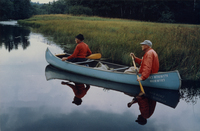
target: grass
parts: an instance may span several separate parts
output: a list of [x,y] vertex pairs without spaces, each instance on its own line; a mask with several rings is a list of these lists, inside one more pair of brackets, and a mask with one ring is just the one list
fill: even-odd
[[35,30],[44,34],[48,36],[52,36],[54,39],[54,41],[62,46],[64,50],[68,50],[69,52],[73,52],[75,46],[74,37],[78,34],[83,34],[85,38],[85,41],[89,46],[93,53],[100,52],[104,58],[109,58],[109,61],[128,65],[132,65],[131,57],[130,59],[129,54],[130,52],[134,52],[137,56],[141,58],[144,54],[141,50],[140,43],[146,39],[151,40],[153,44],[153,49],[158,53],[160,62],[160,71],[164,71],[179,70],[180,74],[183,79],[196,80],[200,80],[200,61],[199,63],[200,55],[200,25],[175,24],[157,23],[136,21],[132,20],[118,19],[105,18],[97,17],[77,16],[65,15],[39,15],[33,17],[29,19],[17,21],[21,24],[34,27]]

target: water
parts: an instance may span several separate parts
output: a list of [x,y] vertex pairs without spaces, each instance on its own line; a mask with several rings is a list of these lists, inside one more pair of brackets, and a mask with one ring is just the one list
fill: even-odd
[[189,131],[195,131],[200,129],[199,120],[200,122],[199,83],[193,83],[183,82],[183,86],[180,91],[181,95],[180,101],[175,109],[157,102],[155,110],[152,116],[148,120],[147,124],[143,126],[135,122],[135,121],[140,113],[138,104],[134,104],[131,108],[127,108],[127,103],[131,101],[133,98],[121,92],[110,90],[106,90],[100,87],[91,86],[86,95],[82,98],[83,103],[79,106],[72,104],[74,94],[72,90],[69,86],[60,84],[63,80],[46,80],[45,71],[48,64],[45,59],[45,51],[48,46],[53,53],[61,53],[64,51],[53,42],[47,39],[41,34],[31,32],[29,28],[20,27],[15,21],[8,22],[0,22],[0,131],[48,131],[54,130],[59,131],[68,130],[72,131],[85,130],[97,130],[95,131],[102,130],[128,131],[132,130],[169,131]]

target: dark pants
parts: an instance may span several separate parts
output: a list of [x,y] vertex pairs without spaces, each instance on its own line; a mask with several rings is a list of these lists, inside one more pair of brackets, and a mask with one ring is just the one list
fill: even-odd
[[73,62],[80,62],[88,60],[85,58],[71,58],[73,59],[69,59],[66,61]]

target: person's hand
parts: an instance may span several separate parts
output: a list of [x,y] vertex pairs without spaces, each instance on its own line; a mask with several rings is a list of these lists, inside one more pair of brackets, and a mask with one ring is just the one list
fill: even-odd
[[62,60],[63,61],[67,60],[68,58],[67,57],[63,57]]
[[131,57],[135,54],[131,52],[130,55]]
[[137,81],[142,81],[142,79],[143,78],[139,77],[138,76]]
[[130,56],[131,57],[135,58],[134,52],[133,54],[131,51]]

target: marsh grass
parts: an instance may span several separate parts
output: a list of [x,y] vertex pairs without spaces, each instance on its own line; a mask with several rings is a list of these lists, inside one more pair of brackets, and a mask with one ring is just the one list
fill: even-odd
[[54,41],[61,45],[64,49],[73,52],[75,46],[74,37],[75,36],[80,33],[85,36],[85,41],[89,46],[94,53],[98,52],[102,53],[102,56],[109,59],[109,61],[128,65],[132,65],[131,57],[130,59],[129,54],[130,52],[134,52],[137,56],[141,58],[144,54],[141,50],[140,43],[146,39],[152,40],[154,50],[158,53],[160,62],[160,71],[164,71],[179,70],[180,74],[183,79],[187,79],[200,80],[200,61],[199,63],[200,55],[200,26],[196,25],[172,24],[164,24],[158,23],[144,22],[129,20],[119,19],[115,19],[96,17],[79,16],[63,15],[39,15],[26,20],[20,20],[19,23],[23,25],[33,26],[35,30],[45,34],[54,38]]

